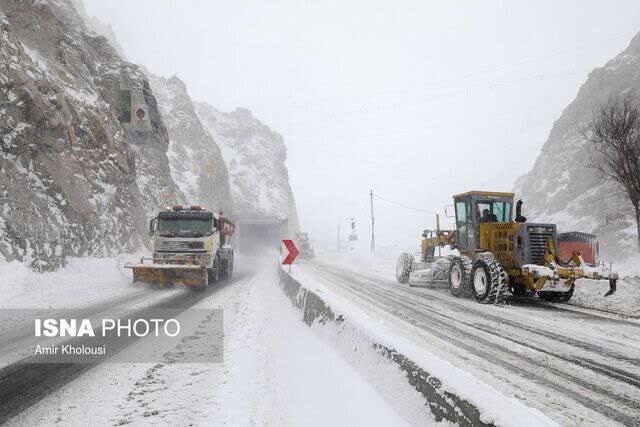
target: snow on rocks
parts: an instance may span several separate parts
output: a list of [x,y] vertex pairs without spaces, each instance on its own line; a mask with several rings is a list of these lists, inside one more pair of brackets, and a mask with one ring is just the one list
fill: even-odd
[[206,132],[195,112],[185,84],[177,77],[165,78],[149,74],[151,86],[157,98],[160,112],[167,129],[170,139],[168,154],[170,165],[171,175],[190,203],[204,205],[216,210],[222,210],[232,217],[233,213],[233,204],[229,184],[229,175],[219,147],[208,132]]
[[222,112],[207,104],[198,102],[194,104],[197,113],[205,128],[220,147],[229,172],[231,191],[239,218],[266,218],[275,219],[287,217],[293,230],[298,229],[298,220],[294,197],[289,182],[288,172],[285,165],[286,151],[282,136],[272,130],[255,118],[249,110],[240,108],[228,113]]

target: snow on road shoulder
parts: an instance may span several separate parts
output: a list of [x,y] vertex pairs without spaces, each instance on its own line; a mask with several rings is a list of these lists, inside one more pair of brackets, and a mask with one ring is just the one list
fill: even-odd
[[139,292],[139,289],[131,285],[131,271],[123,268],[125,262],[136,258],[135,255],[124,255],[118,258],[70,258],[67,265],[63,268],[54,272],[40,273],[30,270],[23,264],[16,261],[8,263],[0,261],[0,291],[2,295],[0,302],[0,308],[69,308],[92,303],[113,297]]
[[479,380],[471,374],[460,369],[433,354],[424,346],[416,345],[412,334],[419,333],[415,327],[363,301],[354,304],[350,296],[327,286],[316,274],[312,265],[299,264],[293,270],[293,277],[310,290],[316,293],[329,305],[336,315],[342,315],[349,321],[357,325],[360,330],[369,332],[373,341],[396,350],[411,360],[423,369],[441,380],[444,389],[474,404],[481,412],[483,421],[500,425],[536,426],[557,424],[539,410],[529,407],[516,399],[505,395]]
[[[580,280],[576,285],[573,297],[567,304],[577,307],[598,310],[631,317],[640,318],[640,279],[636,278],[626,277],[618,280],[616,293],[607,297],[602,296],[609,290],[609,285],[608,281]],[[559,307],[563,304],[557,304]]]

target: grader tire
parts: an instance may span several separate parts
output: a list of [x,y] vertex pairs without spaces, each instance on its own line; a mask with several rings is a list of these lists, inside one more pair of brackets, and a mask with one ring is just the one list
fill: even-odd
[[409,282],[410,275],[413,270],[414,264],[414,258],[412,254],[406,253],[402,253],[399,258],[397,263],[396,272],[396,278],[399,283],[405,284]]
[[574,286],[573,284],[567,292],[556,292],[544,291],[538,292],[538,296],[544,301],[549,302],[560,302],[564,303],[569,301],[573,295],[574,291]]
[[455,257],[451,262],[449,269],[449,286],[451,294],[457,297],[469,297],[471,292],[471,277],[472,263],[471,259],[465,256],[461,256],[459,257]]
[[477,259],[473,265],[471,276],[472,290],[474,296],[478,302],[485,304],[500,304],[504,303],[508,286],[508,277],[503,269],[495,259]]

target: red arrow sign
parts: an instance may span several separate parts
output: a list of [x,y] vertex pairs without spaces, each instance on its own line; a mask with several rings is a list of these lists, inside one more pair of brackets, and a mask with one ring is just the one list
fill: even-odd
[[282,264],[284,265],[288,265],[292,264],[294,260],[295,260],[299,253],[299,252],[294,243],[292,240],[282,240],[282,241],[289,253],[283,261]]

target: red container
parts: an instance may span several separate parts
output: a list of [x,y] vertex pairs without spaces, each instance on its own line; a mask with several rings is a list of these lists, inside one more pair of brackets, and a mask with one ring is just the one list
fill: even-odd
[[598,238],[596,235],[580,232],[567,232],[558,234],[559,248],[559,257],[564,261],[570,260],[574,251],[579,251],[584,260],[587,264],[594,265],[598,262],[599,252]]

